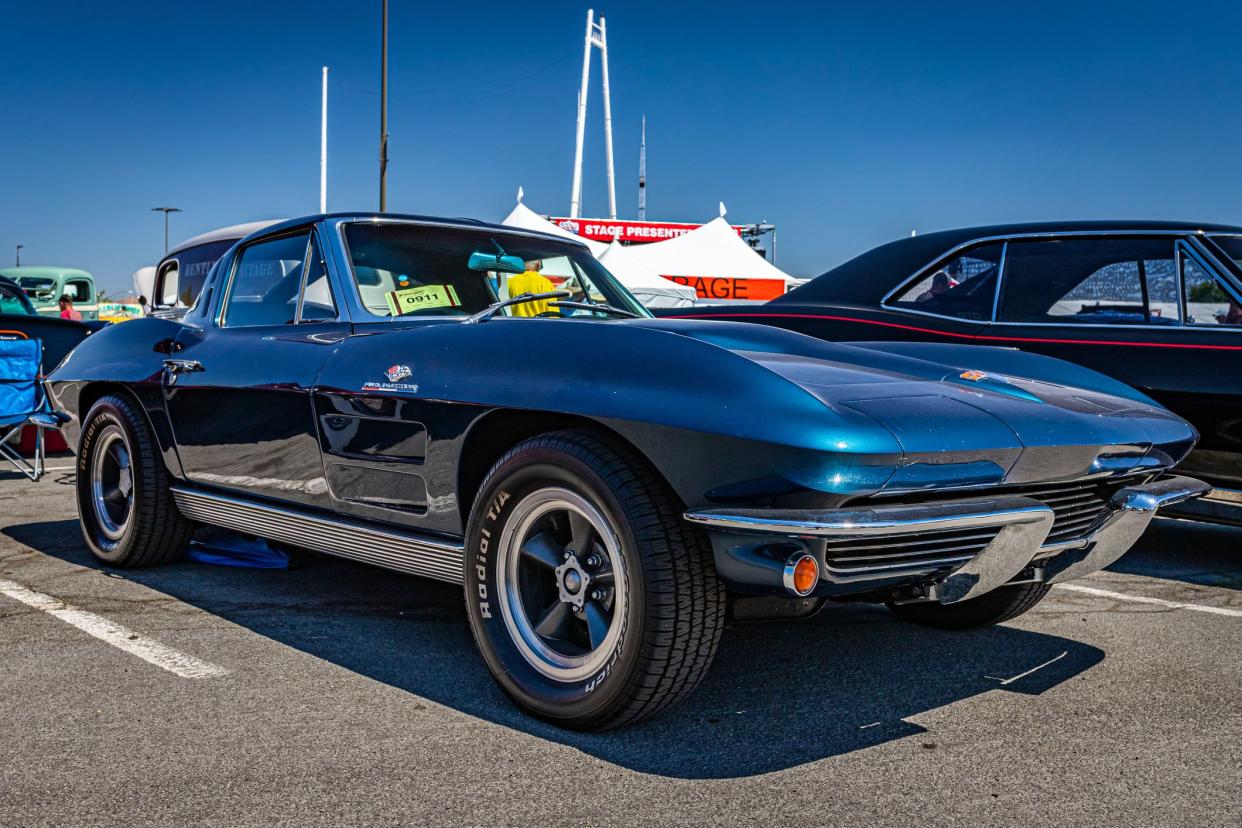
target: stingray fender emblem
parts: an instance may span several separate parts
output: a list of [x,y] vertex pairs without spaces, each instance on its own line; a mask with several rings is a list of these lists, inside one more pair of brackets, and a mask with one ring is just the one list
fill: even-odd
[[959,374],[960,378],[968,381],[977,382],[987,378],[988,375],[984,372],[976,370],[967,370]]
[[408,365],[394,364],[383,371],[386,381],[366,381],[362,387],[364,391],[399,391],[413,393],[417,393],[420,388],[417,384],[402,382],[412,376],[412,370]]

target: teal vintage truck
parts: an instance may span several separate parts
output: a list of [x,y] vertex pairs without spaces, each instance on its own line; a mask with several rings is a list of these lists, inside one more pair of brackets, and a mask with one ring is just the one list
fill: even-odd
[[59,299],[65,295],[70,296],[83,321],[92,321],[98,319],[98,298],[94,278],[89,272],[74,268],[47,266],[22,266],[0,270],[0,274],[13,280],[19,285],[35,307],[40,316],[60,317]]

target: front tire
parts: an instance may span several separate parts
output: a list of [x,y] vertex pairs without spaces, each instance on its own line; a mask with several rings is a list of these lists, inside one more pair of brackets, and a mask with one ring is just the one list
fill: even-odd
[[114,567],[134,567],[160,564],[175,560],[183,555],[195,526],[178,512],[170,490],[171,478],[160,457],[151,427],[137,406],[127,398],[111,394],[95,402],[84,419],[78,450],[76,481],[77,504],[83,536],[92,553],[103,562]]
[[507,452],[490,470],[475,502],[467,531],[466,600],[472,632],[492,676],[515,703],[535,716],[567,728],[598,730],[631,724],[652,715],[689,694],[705,674],[713,658],[724,624],[725,596],[706,537],[683,521],[676,497],[638,454],[609,438],[587,431],[564,431],[532,437]]
[[994,625],[1014,618],[1028,611],[1046,595],[1052,585],[1042,583],[1030,583],[1001,587],[978,597],[954,604],[944,605],[933,602],[901,604],[887,604],[891,610],[906,620],[926,626],[951,630],[962,630]]

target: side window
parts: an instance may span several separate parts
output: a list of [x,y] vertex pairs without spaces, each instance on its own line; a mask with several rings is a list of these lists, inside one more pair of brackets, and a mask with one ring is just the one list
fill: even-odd
[[178,302],[179,264],[176,259],[166,262],[157,275],[155,285],[155,295],[153,299],[155,306],[166,307],[173,306]]
[[68,280],[65,285],[64,293],[69,295],[76,304],[91,303],[93,300],[93,293],[90,283],[84,280]]
[[223,324],[228,327],[290,324],[294,321],[309,237],[308,231],[296,234],[258,242],[243,249],[238,256],[224,309]]
[[1069,238],[1051,240],[1010,242],[1007,252],[999,315],[1000,321],[1024,323],[1082,324],[1177,324],[1176,275],[1173,239],[1115,238]]
[[312,236],[308,258],[308,262],[299,319],[301,323],[320,321],[331,321],[336,319],[337,311],[325,265],[317,242]]
[[1225,290],[1212,274],[1205,269],[1198,261],[1184,253],[1181,257],[1182,269],[1182,278],[1185,294],[1186,320],[1188,324],[1215,326],[1242,326],[1242,304]]
[[968,320],[989,321],[992,315],[996,284],[1003,247],[1002,243],[988,243],[970,249],[932,268],[904,290],[891,304],[898,307]]
[[178,254],[179,264],[178,280],[180,284],[175,301],[186,307],[192,306],[196,301],[211,269],[236,240],[224,240],[199,245],[183,250]]

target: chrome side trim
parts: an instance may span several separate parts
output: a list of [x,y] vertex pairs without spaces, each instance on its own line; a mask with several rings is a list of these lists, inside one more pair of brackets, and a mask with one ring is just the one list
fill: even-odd
[[174,486],[172,490],[178,508],[185,516],[193,520],[393,570],[456,584],[463,584],[464,548],[461,544],[426,539],[353,521],[309,514],[229,496]]
[[1068,551],[1051,559],[1044,567],[1045,581],[1052,584],[1073,580],[1107,567],[1127,552],[1143,533],[1159,509],[1205,495],[1211,490],[1209,484],[1190,478],[1177,476],[1166,478],[1138,486],[1123,489],[1115,493],[1108,504],[1113,511],[1105,516],[1088,536],[1095,542],[1076,550]]

